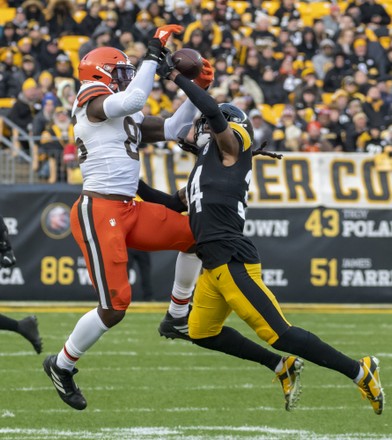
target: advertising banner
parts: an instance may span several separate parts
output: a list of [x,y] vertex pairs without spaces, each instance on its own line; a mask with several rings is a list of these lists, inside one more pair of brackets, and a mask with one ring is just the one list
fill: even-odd
[[[259,251],[263,267],[263,279],[280,301],[289,302],[354,303],[392,303],[392,172],[378,168],[373,156],[365,154],[335,154],[324,153],[301,155],[289,154],[281,161],[260,157],[255,158],[253,176],[249,193],[249,205],[244,233],[252,239]],[[0,300],[65,301],[95,301],[95,294],[88,275],[84,259],[70,232],[69,213],[81,190],[79,186],[58,184],[54,185],[0,185],[0,212],[6,222],[17,259],[17,266],[11,269],[0,269]],[[164,191],[173,192],[185,185],[188,174],[193,165],[193,157],[188,155],[162,155],[148,155],[142,158],[142,175],[147,182]],[[151,252],[151,279],[153,300],[169,301],[177,252]],[[128,268],[135,302],[143,298],[140,268],[136,265]]]

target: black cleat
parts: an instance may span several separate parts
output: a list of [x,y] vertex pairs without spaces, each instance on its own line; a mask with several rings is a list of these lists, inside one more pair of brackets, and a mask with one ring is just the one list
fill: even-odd
[[166,338],[177,339],[175,338],[191,341],[188,332],[188,320],[189,314],[191,310],[191,306],[189,309],[188,315],[184,317],[176,318],[172,317],[168,311],[160,324],[158,330],[161,336],[165,336]]
[[73,408],[81,411],[87,407],[87,402],[73,379],[73,377],[78,371],[75,367],[72,372],[64,369],[60,369],[56,364],[57,355],[50,355],[43,361],[43,367],[46,374],[50,377],[57,392],[61,399],[67,404]]
[[18,322],[18,333],[28,340],[33,346],[38,355],[42,352],[42,340],[39,334],[38,327],[38,322],[36,316],[29,316],[19,321]]

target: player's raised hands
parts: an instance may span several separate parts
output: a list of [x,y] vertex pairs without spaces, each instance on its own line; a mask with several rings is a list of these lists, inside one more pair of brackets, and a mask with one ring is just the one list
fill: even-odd
[[179,34],[183,32],[184,31],[184,27],[180,25],[172,24],[170,25],[165,25],[157,28],[156,33],[155,31],[154,37],[160,40],[162,46],[163,48],[166,44],[169,38],[173,33],[175,34]]
[[194,83],[198,85],[200,87],[204,89],[207,89],[211,84],[214,80],[214,69],[211,64],[207,59],[203,58],[203,67],[199,75],[194,79]]

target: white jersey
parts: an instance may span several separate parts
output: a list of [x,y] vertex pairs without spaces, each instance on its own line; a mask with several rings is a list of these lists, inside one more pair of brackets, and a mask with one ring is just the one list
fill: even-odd
[[103,194],[119,194],[134,197],[137,191],[140,171],[140,166],[138,149],[141,139],[141,133],[137,124],[141,124],[145,116],[141,111],[129,116],[110,119],[100,122],[91,122],[87,116],[87,108],[89,100],[97,96],[114,93],[101,82],[89,82],[81,86],[74,103],[72,111],[74,126],[75,141],[78,147],[79,162],[83,178],[83,189]]

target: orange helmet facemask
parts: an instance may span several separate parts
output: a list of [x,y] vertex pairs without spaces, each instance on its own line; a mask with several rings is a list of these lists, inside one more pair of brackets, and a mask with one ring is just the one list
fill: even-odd
[[82,58],[78,68],[80,81],[98,81],[103,83],[110,87],[113,91],[124,90],[132,80],[136,73],[136,69],[125,53],[118,49],[107,47],[101,47],[91,51]]

